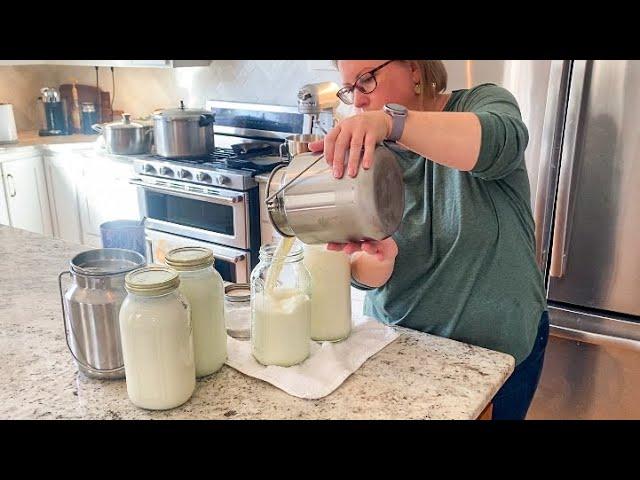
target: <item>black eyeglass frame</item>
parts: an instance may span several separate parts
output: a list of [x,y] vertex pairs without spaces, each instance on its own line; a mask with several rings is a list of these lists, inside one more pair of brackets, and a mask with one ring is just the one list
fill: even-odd
[[[356,78],[354,84],[340,88],[336,93],[336,96],[344,103],[348,105],[353,104],[353,91],[357,88],[360,92],[364,94],[368,94],[372,93],[376,89],[378,85],[375,73],[395,60],[389,60],[375,68],[366,72],[364,72]],[[369,91],[365,91],[365,89],[358,85],[360,80],[366,75],[370,75],[374,81],[374,87]],[[351,95],[351,99],[349,102],[347,95]]]

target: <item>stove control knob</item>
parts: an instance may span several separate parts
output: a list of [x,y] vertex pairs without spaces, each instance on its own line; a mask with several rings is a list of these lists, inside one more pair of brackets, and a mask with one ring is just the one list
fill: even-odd
[[216,175],[216,180],[217,184],[222,185],[228,184],[229,182],[229,178],[223,175]]
[[160,172],[161,175],[170,177],[174,177],[174,173],[172,169],[168,167],[161,167]]
[[212,183],[212,179],[210,175],[206,173],[200,172],[199,172],[196,177],[199,182],[208,183]]
[[192,175],[190,171],[183,169],[182,168],[179,172],[179,177],[183,179],[192,179]]
[[151,174],[155,174],[156,172],[156,171],[155,167],[151,164],[145,164],[144,167],[144,173]]

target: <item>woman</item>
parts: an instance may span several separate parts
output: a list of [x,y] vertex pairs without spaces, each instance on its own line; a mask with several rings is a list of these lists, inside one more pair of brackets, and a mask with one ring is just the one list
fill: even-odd
[[[508,353],[516,358],[516,369],[493,399],[493,419],[524,419],[538,383],[548,336],[548,322],[541,274],[535,262],[534,224],[530,206],[530,189],[524,159],[528,134],[515,99],[508,91],[491,83],[445,94],[447,75],[442,61],[378,60],[341,60],[336,63],[344,85],[337,95],[345,103],[354,105],[360,113],[343,120],[320,141],[310,145],[313,151],[323,150],[336,178],[346,175],[356,176],[359,168],[367,169],[372,165],[374,146],[386,140],[395,140],[394,150],[404,172],[405,210],[401,226],[393,236],[383,241],[328,245],[331,250],[343,250],[350,255],[354,286],[367,290],[364,313],[387,323],[399,325]],[[344,158],[348,149],[348,162],[336,161]]]

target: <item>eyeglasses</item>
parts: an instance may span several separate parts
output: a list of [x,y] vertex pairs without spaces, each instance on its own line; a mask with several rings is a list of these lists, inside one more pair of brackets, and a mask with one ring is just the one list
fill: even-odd
[[354,104],[354,89],[358,89],[362,94],[371,94],[377,87],[377,81],[375,75],[375,73],[395,60],[390,60],[371,70],[360,75],[355,81],[353,85],[347,85],[340,89],[336,94],[341,101],[348,105]]

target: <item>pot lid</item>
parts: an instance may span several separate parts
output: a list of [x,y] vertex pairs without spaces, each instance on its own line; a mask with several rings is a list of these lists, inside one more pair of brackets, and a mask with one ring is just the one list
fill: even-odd
[[116,129],[145,128],[145,126],[139,123],[131,122],[131,115],[128,113],[122,113],[122,120],[120,121],[108,123],[104,125],[104,128]]
[[199,121],[201,116],[206,114],[212,116],[212,112],[203,109],[187,108],[184,107],[184,103],[181,99],[179,108],[161,110],[161,111],[154,115],[154,119],[170,121],[178,120],[187,121]]

